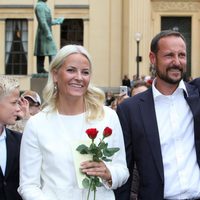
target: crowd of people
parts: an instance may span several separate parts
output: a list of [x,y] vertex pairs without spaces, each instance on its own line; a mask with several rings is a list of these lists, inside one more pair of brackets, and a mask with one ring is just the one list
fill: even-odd
[[[149,56],[150,61],[156,72],[154,79],[130,81],[128,93],[121,93],[116,97],[108,92],[106,100],[104,92],[92,85],[91,81],[93,68],[89,53],[82,45],[67,45],[59,50],[50,65],[47,83],[43,92],[43,106],[41,106],[41,99],[38,94],[33,91],[25,91],[21,96],[19,90],[19,83],[13,78],[5,76],[0,76],[0,149],[1,153],[0,162],[0,200],[64,200],[68,199],[77,200],[102,200],[173,200],[200,199],[200,81],[200,77],[188,83],[183,80],[186,71],[187,59],[186,43],[184,37],[179,32],[168,30],[159,33],[152,39]],[[95,146],[95,151],[101,158],[101,149],[107,149],[104,153],[113,159],[102,158],[98,161],[91,157],[86,156]],[[24,127],[20,130],[24,134],[10,129],[16,124],[17,119],[25,119]],[[94,182],[83,182],[79,184],[81,177],[92,177]],[[77,157],[77,146],[82,144],[83,153]],[[104,141],[101,146],[96,147],[95,139]],[[92,140],[91,147],[85,146]],[[126,75],[124,83],[129,84]],[[117,147],[115,154],[110,153]],[[89,192],[94,191],[95,197]]]
[[128,87],[127,85],[123,85],[123,86],[127,86],[127,92],[122,91],[121,93],[119,90],[119,92],[115,94],[111,91],[105,92],[105,105],[110,107],[115,110],[117,109],[117,105],[119,104],[125,99],[129,97],[131,97],[139,93],[144,91],[150,87],[151,87],[152,82],[153,78],[150,78],[146,80],[142,79],[136,80],[135,78],[133,82],[134,82],[132,86]]

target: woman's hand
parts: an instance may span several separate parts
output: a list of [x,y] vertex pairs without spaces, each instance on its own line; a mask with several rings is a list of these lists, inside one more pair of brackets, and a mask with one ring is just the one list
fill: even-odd
[[81,164],[81,171],[86,174],[92,176],[97,176],[101,178],[106,181],[111,185],[112,177],[111,179],[111,174],[109,170],[104,163],[104,162],[100,161],[102,162],[86,161],[82,163]]

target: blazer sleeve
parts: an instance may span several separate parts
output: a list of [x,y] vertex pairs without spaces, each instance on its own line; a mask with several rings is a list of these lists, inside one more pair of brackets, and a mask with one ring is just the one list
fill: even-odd
[[34,131],[34,128],[38,128],[33,125],[31,120],[29,120],[26,125],[23,135],[21,144],[20,159],[20,186],[18,189],[19,194],[22,196],[23,200],[47,200],[47,199],[42,192],[40,188],[41,187],[40,178],[41,165],[42,161],[42,157],[41,152],[39,147],[39,143],[37,139],[36,131]]
[[189,82],[189,84],[194,85],[198,88],[199,92],[200,90],[200,78],[197,78]]
[[111,173],[112,179],[112,187],[109,189],[115,189],[125,184],[129,176],[129,174],[126,162],[126,157],[124,144],[124,140],[120,123],[117,115],[115,111],[112,110],[111,122],[113,131],[112,136],[108,141],[109,147],[118,147],[121,149],[116,153],[115,153],[112,159],[112,162],[105,162],[106,166],[107,166]]
[[130,175],[128,181],[122,186],[116,190],[115,189],[115,194],[116,200],[130,200],[130,196],[132,180],[133,162],[133,153],[131,131],[130,131],[129,120],[127,117],[128,110],[127,109],[125,106],[122,106],[123,102],[122,104],[118,105],[117,109],[117,113],[122,127],[124,139],[125,144],[126,156],[127,165],[129,170]]

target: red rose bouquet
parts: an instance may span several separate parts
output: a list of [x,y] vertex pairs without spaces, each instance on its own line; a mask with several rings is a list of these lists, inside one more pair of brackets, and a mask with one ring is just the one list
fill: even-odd
[[[118,150],[119,152],[119,148],[108,148],[108,143],[105,142],[104,139],[112,134],[112,129],[108,127],[106,127],[103,132],[103,138],[99,140],[101,141],[99,143],[97,146],[94,142],[95,138],[97,137],[98,131],[96,128],[91,128],[86,130],[86,133],[88,136],[92,141],[92,142],[89,147],[83,144],[79,145],[76,150],[82,154],[91,154],[92,156],[92,160],[96,162],[105,161],[112,161],[109,157],[113,156]],[[83,179],[82,184],[84,188],[88,189],[88,193],[87,200],[89,199],[90,191],[94,191],[94,200],[95,200],[96,188],[102,186],[102,184],[99,178],[100,177],[86,175],[86,177],[87,178]]]

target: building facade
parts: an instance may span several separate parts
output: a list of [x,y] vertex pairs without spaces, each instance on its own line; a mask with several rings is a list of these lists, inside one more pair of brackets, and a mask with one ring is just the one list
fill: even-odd
[[[51,9],[53,18],[64,17],[64,21],[62,25],[53,26],[53,34],[58,49],[64,45],[74,43],[84,45],[91,54],[93,62],[93,73],[92,81],[95,85],[103,87],[118,87],[121,83],[123,76],[128,75],[130,79],[134,74],[145,75],[150,75],[149,50],[150,42],[153,36],[161,30],[168,29],[172,29],[180,31],[186,38],[188,50],[188,64],[187,75],[195,78],[200,76],[200,58],[199,54],[200,50],[200,0],[122,0],[48,0],[47,3]],[[37,21],[34,11],[34,7],[38,0],[0,0],[0,7],[0,74],[6,74],[16,76],[20,81],[22,90],[30,88],[32,74],[36,73],[36,57],[33,56],[34,48],[34,44],[37,27]],[[137,43],[136,39],[137,33],[141,33],[141,37]],[[48,71],[48,60],[44,63]],[[141,56],[137,63],[136,56]]]

